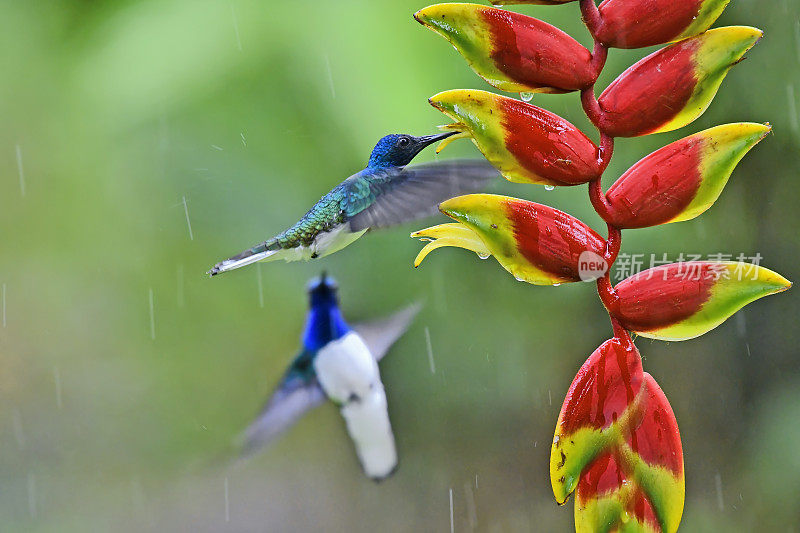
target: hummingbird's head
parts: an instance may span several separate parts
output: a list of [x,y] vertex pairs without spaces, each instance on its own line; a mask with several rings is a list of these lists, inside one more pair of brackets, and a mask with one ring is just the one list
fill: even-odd
[[416,155],[423,149],[429,145],[457,133],[456,131],[450,131],[445,133],[415,137],[407,134],[393,134],[385,136],[377,143],[372,152],[368,163],[368,167],[373,169],[394,166],[404,166],[411,162]]
[[308,291],[310,298],[310,304],[312,308],[323,307],[333,307],[337,306],[338,302],[337,294],[338,286],[333,278],[329,277],[324,271],[320,276],[311,280],[308,286]]

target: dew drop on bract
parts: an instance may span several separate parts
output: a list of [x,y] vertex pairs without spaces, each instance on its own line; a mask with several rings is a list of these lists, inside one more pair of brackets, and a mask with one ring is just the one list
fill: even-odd
[[485,260],[491,255],[489,254],[483,254],[479,253],[477,254],[480,259]]
[[534,95],[534,93],[526,92],[520,92],[520,98],[525,102],[529,102],[533,99]]
[[555,186],[551,185],[545,185],[544,187],[546,191],[551,191],[555,189]]
[[562,284],[560,283],[554,283],[553,286],[556,287],[560,286]]

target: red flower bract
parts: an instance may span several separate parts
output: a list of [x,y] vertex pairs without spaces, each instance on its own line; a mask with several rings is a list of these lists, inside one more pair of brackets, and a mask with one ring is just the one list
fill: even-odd
[[564,212],[539,204],[523,201],[510,201],[507,205],[507,215],[513,226],[514,235],[520,254],[533,264],[543,270],[567,281],[580,281],[579,268],[579,258],[582,253],[590,251],[600,256],[605,248],[605,240],[579,220]]
[[512,79],[533,87],[550,87],[564,92],[582,89],[593,84],[596,76],[591,65],[592,54],[574,39],[559,29],[538,19],[499,9],[487,8],[481,14],[491,28],[492,42],[491,56],[498,68]]
[[607,122],[603,129],[610,135],[627,137],[649,133],[670,120],[686,105],[693,93],[697,81],[692,56],[699,46],[698,41],[688,40],[659,51],[632,66],[606,88],[599,99],[600,106],[606,115]]
[[573,125],[560,117],[544,109],[513,99],[508,98],[503,100],[504,114],[503,126],[506,132],[506,147],[522,166],[561,185],[573,185],[585,183],[598,176],[600,171],[598,152],[596,145],[582,132]]
[[604,0],[599,7],[599,24],[590,28],[598,40],[608,47],[625,48],[637,48],[666,43],[698,34],[706,30],[720,14],[729,0]]

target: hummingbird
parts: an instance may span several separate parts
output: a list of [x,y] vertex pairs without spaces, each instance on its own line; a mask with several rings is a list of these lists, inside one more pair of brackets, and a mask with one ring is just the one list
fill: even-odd
[[329,400],[338,405],[365,475],[379,482],[392,474],[397,464],[397,453],[387,409],[387,401],[379,370],[378,363],[390,348],[407,329],[419,309],[419,305],[409,306],[384,319],[350,327],[344,319],[339,308],[336,282],[324,273],[310,282],[308,290],[310,307],[299,353],[292,361],[276,389],[256,419],[245,431],[240,442],[241,455],[247,456],[269,443],[289,428],[305,413]]
[[459,132],[450,131],[444,133],[422,136],[395,134],[385,136],[376,144],[364,169],[346,179],[326,194],[295,224],[273,237],[215,265],[208,273],[212,276],[256,262],[282,259],[286,261],[308,260],[326,256],[342,249],[361,237],[368,230],[402,223],[435,214],[439,203],[454,196],[480,190],[485,183],[500,175],[486,160],[454,160],[407,166],[425,147]]

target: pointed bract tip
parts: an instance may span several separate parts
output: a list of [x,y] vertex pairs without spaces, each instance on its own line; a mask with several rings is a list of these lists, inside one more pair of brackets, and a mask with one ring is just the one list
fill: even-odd
[[776,290],[776,293],[783,292],[792,288],[793,284],[794,283],[784,278],[783,279],[784,283]]
[[491,255],[490,251],[482,240],[472,230],[460,223],[447,223],[423,229],[411,234],[413,238],[418,238],[424,241],[429,241],[420,251],[414,260],[414,267],[417,268],[428,254],[434,250],[446,246],[463,248],[474,252],[482,257],[487,257]]

